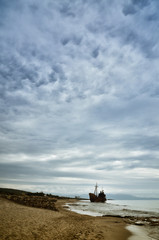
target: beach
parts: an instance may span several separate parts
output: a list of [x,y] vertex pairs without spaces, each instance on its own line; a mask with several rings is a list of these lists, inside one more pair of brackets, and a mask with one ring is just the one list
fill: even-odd
[[3,198],[0,198],[0,240],[36,240],[34,239],[42,240],[73,240],[77,239],[82,240],[99,240],[103,239],[112,240],[126,240],[132,234],[126,228],[127,224],[128,226],[126,219],[122,218],[114,217],[96,217],[85,215],[81,215],[71,211],[66,207],[64,205],[69,202],[75,203],[76,200],[70,199],[57,199],[56,204],[57,211],[50,210],[46,209],[36,208],[26,206],[18,204]]
[[100,216],[109,219],[109,217],[114,217],[118,219],[122,218],[127,225],[126,228],[128,230],[133,234],[127,240],[158,240],[159,232],[159,200],[109,200],[105,203],[92,203],[88,200],[83,200],[75,203],[68,203],[67,205],[71,211],[81,214],[92,216]]

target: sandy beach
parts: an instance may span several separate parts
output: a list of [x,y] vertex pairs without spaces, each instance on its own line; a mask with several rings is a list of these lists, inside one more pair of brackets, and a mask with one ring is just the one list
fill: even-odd
[[57,200],[56,205],[57,211],[30,207],[18,204],[8,200],[0,198],[0,240],[31,240],[35,239],[42,240],[73,240],[77,239],[82,240],[98,240],[102,239],[113,240],[126,240],[130,236],[130,232],[126,228],[127,224],[124,219],[111,217],[104,218],[100,217],[93,217],[84,215],[80,215],[76,213],[69,211],[67,208],[63,207],[66,202],[70,201],[74,202],[76,200]]

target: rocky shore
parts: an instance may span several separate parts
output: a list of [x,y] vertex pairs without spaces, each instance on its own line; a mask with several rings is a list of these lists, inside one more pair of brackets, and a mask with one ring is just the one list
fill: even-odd
[[49,194],[45,194],[42,192],[38,192],[34,193],[22,191],[21,190],[9,189],[4,189],[0,188],[0,197],[10,200],[16,203],[31,207],[39,208],[50,209],[48,210],[58,211],[58,210],[55,205],[57,199],[68,199],[68,198],[56,196],[56,195]]
[[10,200],[16,203],[31,207],[42,208],[51,210],[56,211],[57,211],[57,208],[55,206],[55,202],[58,200],[45,196],[30,196],[24,195],[20,196],[14,195],[2,195],[1,197],[5,198],[6,199]]

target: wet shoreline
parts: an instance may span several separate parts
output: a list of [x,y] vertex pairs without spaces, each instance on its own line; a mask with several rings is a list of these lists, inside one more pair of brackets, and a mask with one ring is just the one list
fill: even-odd
[[[128,240],[136,240],[140,239],[147,240],[158,240],[159,232],[159,217],[157,216],[151,215],[151,212],[145,212],[133,210],[131,210],[131,215],[118,215],[114,214],[114,211],[112,214],[108,214],[102,215],[102,213],[90,212],[85,209],[87,205],[85,205],[83,201],[82,205],[79,205],[79,202],[75,202],[77,203],[71,203],[66,205],[70,210],[82,215],[88,215],[96,217],[101,217],[105,219],[110,218],[118,219],[122,219],[125,222],[126,226],[127,224],[126,229],[133,235],[129,237]],[[80,206],[83,207],[83,210],[81,209],[82,210],[76,209]],[[143,215],[141,216],[137,216],[136,214],[139,213]],[[145,217],[144,215],[145,213]]]

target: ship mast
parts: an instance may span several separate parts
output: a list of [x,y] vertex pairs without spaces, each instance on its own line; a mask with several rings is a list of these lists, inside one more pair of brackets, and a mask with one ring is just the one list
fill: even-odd
[[98,191],[97,190],[98,186],[96,182],[94,193],[97,197],[98,195]]

